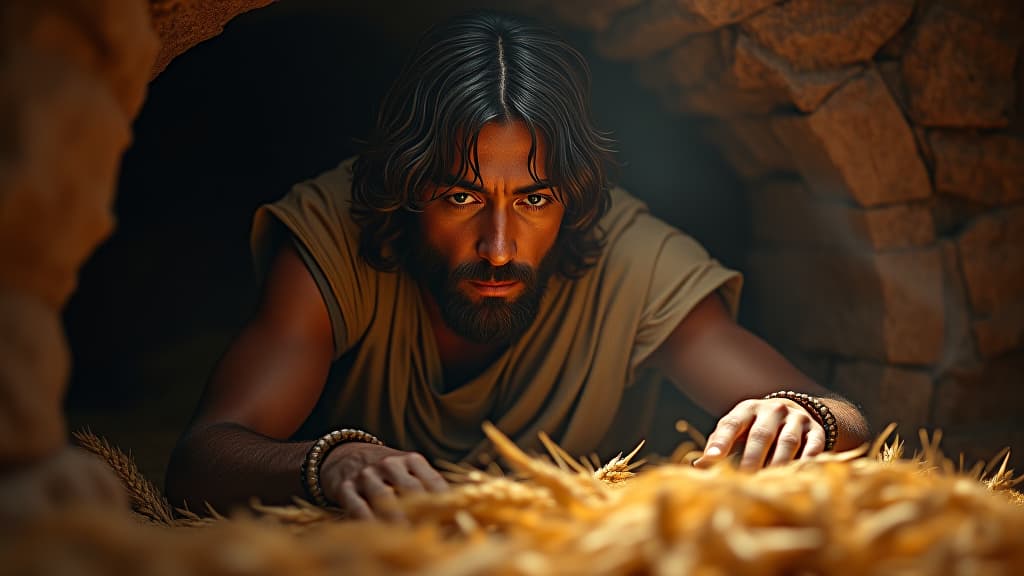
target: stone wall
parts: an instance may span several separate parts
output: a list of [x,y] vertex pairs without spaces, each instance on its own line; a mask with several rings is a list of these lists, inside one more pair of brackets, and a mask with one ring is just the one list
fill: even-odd
[[565,11],[566,20],[593,30],[597,47],[610,58],[635,61],[639,79],[661,95],[667,109],[708,118],[708,133],[748,185],[755,248],[746,269],[764,333],[818,380],[860,402],[876,428],[899,420],[903,435],[915,437],[918,426],[941,427],[956,450],[973,445],[975,455],[1024,440],[1017,422],[1024,395],[1024,146],[1020,108],[1022,77],[1020,30],[1024,30],[1024,8],[1015,0],[983,2],[968,0],[789,0],[606,0],[588,3],[593,11]]

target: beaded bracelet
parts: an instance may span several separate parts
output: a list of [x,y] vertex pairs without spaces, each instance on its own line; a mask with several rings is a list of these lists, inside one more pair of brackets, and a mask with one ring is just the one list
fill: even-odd
[[814,419],[824,428],[826,435],[826,440],[824,449],[827,451],[833,449],[838,433],[838,428],[836,420],[830,409],[826,406],[817,398],[804,393],[786,390],[772,393],[764,397],[765,399],[782,398],[794,401],[811,414]]
[[313,443],[307,452],[301,468],[301,478],[303,486],[314,503],[321,507],[327,507],[331,504],[327,501],[320,483],[320,470],[323,460],[332,449],[341,443],[355,441],[384,446],[382,442],[373,435],[361,430],[353,429],[339,429],[326,434]]

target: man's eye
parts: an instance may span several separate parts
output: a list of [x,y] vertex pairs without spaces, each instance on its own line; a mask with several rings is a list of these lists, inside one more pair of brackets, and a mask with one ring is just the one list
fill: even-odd
[[550,202],[550,199],[543,195],[539,194],[530,194],[525,197],[525,201],[528,206],[537,208],[545,206],[546,204]]
[[458,205],[466,205],[472,203],[473,198],[470,194],[462,192],[459,192],[451,194],[446,198],[453,204]]

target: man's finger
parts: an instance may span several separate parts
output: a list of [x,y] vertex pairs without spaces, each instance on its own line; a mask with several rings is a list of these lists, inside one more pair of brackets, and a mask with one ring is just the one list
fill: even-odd
[[395,489],[384,481],[375,469],[371,467],[366,467],[360,473],[357,480],[358,491],[370,505],[376,514],[385,519],[393,521],[401,520],[403,516],[398,506]]
[[818,425],[813,425],[807,433],[804,447],[800,455],[800,459],[820,454],[824,452],[825,444],[825,434],[823,429]]
[[354,482],[351,480],[345,480],[341,486],[341,497],[339,502],[344,510],[352,517],[362,519],[373,519],[375,516],[370,506],[359,494]]
[[407,466],[405,458],[390,458],[381,461],[379,467],[382,473],[382,479],[388,484],[393,487],[398,494],[402,495],[421,492],[425,491],[425,487],[422,482],[411,474]]
[[754,417],[752,412],[743,407],[739,406],[721,419],[708,439],[704,452],[700,458],[693,463],[696,467],[707,467],[728,455],[737,439],[743,434],[753,421]]
[[740,463],[740,468],[746,470],[753,470],[761,468],[764,462],[771,444],[774,442],[779,431],[780,422],[771,416],[758,418],[751,427],[747,435],[746,444]]
[[433,492],[443,492],[448,490],[449,486],[447,482],[436,469],[432,467],[426,459],[422,455],[416,454],[409,458],[409,469],[412,474],[421,481],[428,491]]
[[771,466],[780,465],[793,460],[796,456],[805,435],[809,427],[807,419],[793,417],[786,420],[776,439],[775,448],[769,464]]

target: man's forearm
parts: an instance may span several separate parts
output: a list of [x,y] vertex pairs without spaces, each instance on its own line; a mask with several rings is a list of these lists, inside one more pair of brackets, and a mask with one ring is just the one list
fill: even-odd
[[173,506],[187,505],[191,511],[202,512],[208,503],[219,512],[226,512],[233,506],[248,503],[253,496],[268,504],[289,504],[293,496],[304,496],[300,475],[300,467],[311,442],[283,442],[256,433],[238,424],[222,423],[195,429],[182,438],[171,457],[166,478],[166,491]]

